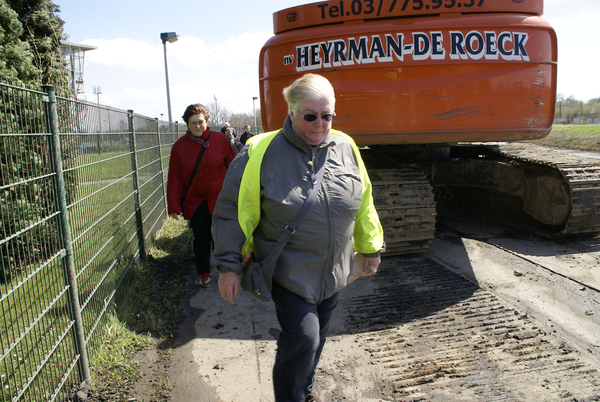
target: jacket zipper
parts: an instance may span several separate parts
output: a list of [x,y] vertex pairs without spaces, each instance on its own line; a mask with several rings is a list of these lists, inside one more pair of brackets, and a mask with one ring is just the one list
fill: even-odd
[[311,171],[311,175],[310,175],[313,186],[313,188],[316,181],[315,162],[316,151],[316,147],[311,147],[311,151],[312,157],[311,155],[311,160],[309,163]]

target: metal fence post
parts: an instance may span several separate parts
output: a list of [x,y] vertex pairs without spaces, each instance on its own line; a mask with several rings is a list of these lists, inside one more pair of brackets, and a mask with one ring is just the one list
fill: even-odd
[[168,213],[167,196],[165,186],[164,170],[163,166],[162,149],[162,145],[160,131],[160,123],[158,118],[156,118],[157,130],[158,140],[159,156],[160,166],[161,178],[163,193],[163,197],[165,213],[165,217],[169,217]]
[[136,216],[137,230],[139,244],[140,260],[145,260],[145,251],[143,223],[143,219],[141,211],[140,190],[138,171],[136,138],[134,119],[134,110],[128,110],[128,116],[129,132],[131,133],[130,140],[130,144],[132,167],[133,177],[134,195]]
[[80,378],[91,385],[91,379],[83,324],[77,286],[77,277],[74,264],[73,249],[67,204],[66,193],[62,164],[61,148],[58,124],[58,117],[55,90],[53,85],[44,85],[43,89],[46,93],[48,97],[47,110],[49,128],[52,135],[51,148],[51,157],[53,161],[56,173],[56,184],[58,207],[60,214],[60,221],[63,246],[65,250],[64,264],[67,272],[67,279],[69,287],[69,294],[75,329],[74,339],[77,352],[80,357],[79,362]]

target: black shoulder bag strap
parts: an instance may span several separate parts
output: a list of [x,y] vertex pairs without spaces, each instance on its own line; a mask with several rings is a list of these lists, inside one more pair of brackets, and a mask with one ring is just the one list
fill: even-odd
[[328,146],[320,159],[317,168],[316,178],[312,189],[311,189],[307,199],[301,209],[294,218],[284,229],[278,241],[269,254],[261,263],[265,268],[275,264],[279,256],[285,245],[293,233],[294,233],[305,216],[314,203],[317,195],[324,172],[325,163],[328,158],[329,150]]
[[209,135],[202,145],[190,177],[190,179],[187,188],[183,191],[182,192],[181,198],[181,202],[182,214],[183,212],[183,205],[186,194],[189,189],[196,174],[205,149],[208,147],[210,137],[212,133],[213,132],[209,132]]

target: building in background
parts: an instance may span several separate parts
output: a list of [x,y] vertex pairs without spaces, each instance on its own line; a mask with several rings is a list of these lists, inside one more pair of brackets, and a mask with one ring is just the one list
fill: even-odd
[[88,51],[97,49],[97,47],[83,44],[62,41],[60,41],[62,52],[67,62],[67,67],[70,71],[69,79],[70,85],[73,91],[73,96],[79,100],[85,100],[84,81],[84,66],[85,52]]

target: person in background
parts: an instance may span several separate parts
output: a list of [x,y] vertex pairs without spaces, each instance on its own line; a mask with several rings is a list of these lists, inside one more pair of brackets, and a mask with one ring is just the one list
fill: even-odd
[[[243,258],[252,252],[256,261],[263,261],[277,241],[280,235],[304,204],[310,191],[317,191],[317,198],[281,252],[273,272],[267,272],[267,278],[272,277],[272,296],[281,330],[278,337],[275,363],[273,369],[273,383],[276,402],[297,402],[320,401],[314,392],[315,374],[334,310],[338,303],[338,294],[347,284],[355,251],[364,255],[363,271],[368,274],[370,266],[377,268],[380,263],[380,251],[383,245],[383,231],[373,203],[371,184],[359,151],[352,138],[331,128],[335,109],[335,95],[331,83],[322,76],[308,73],[296,80],[282,92],[288,107],[288,116],[280,130],[257,136],[242,149],[229,169],[213,215],[214,261],[219,274],[218,283],[221,296],[232,304],[238,294]],[[312,189],[314,176],[319,160],[327,156],[321,187]]]
[[248,139],[255,135],[250,131],[251,127],[250,125],[245,125],[244,128],[244,132],[241,134],[240,141],[242,145],[245,145]]
[[231,127],[229,122],[225,122],[223,128],[222,126],[221,131],[224,135],[227,128],[231,128],[232,132],[232,136],[233,135],[235,139],[238,139],[238,135],[236,130],[234,129],[236,128]]
[[243,146],[243,145],[238,139],[233,137],[232,131],[232,127],[227,127],[224,134],[230,143],[233,151],[236,156]]
[[[211,228],[211,217],[229,165],[235,156],[229,141],[218,132],[213,132],[208,128],[209,110],[201,104],[194,104],[187,107],[182,117],[188,128],[187,132],[174,143],[170,156],[167,187],[168,214],[176,220],[180,214],[189,221],[194,234],[193,245],[197,271],[200,278],[200,286],[209,287],[212,278],[210,267],[210,258],[212,245]],[[204,151],[196,172],[190,184],[190,179],[202,148]]]

